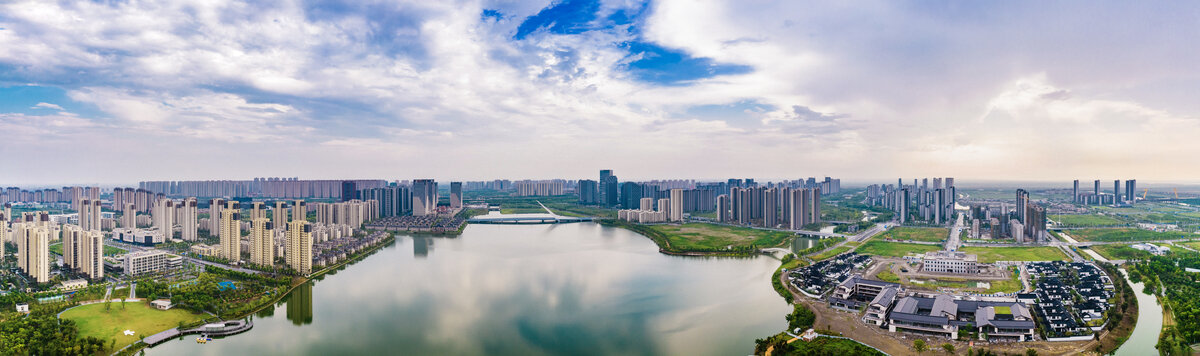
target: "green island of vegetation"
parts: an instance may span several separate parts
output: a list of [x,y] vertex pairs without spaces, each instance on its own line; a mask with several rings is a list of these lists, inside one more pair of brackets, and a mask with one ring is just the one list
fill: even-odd
[[[98,303],[79,306],[67,310],[60,315],[61,319],[73,321],[78,329],[78,336],[83,338],[92,337],[102,340],[107,346],[122,346],[130,344],[143,338],[181,325],[190,324],[205,319],[208,315],[200,313],[195,313],[179,308],[173,308],[169,310],[158,310],[142,302],[118,302],[112,303]],[[125,335],[124,330],[134,331],[134,335]]]
[[774,247],[782,245],[794,236],[792,233],[704,223],[688,223],[677,225],[644,225],[612,220],[602,220],[604,224],[628,229],[646,236],[656,242],[663,253],[688,254],[698,253],[703,254],[741,255],[758,253],[759,249],[767,247]]
[[920,227],[910,227],[902,226],[893,228],[884,233],[880,238],[898,240],[904,240],[926,242],[943,242],[949,235],[950,230],[946,228]]
[[1111,228],[1109,229],[1085,229],[1071,230],[1068,234],[1078,241],[1113,242],[1122,242],[1127,241],[1131,242],[1144,241],[1195,238],[1200,236],[1189,232],[1160,232],[1131,228]]
[[902,257],[911,254],[922,254],[926,252],[942,250],[942,246],[938,245],[933,245],[909,243],[890,242],[873,239],[860,246],[856,251],[861,254],[894,257]]
[[1068,257],[1057,247],[1039,246],[1037,247],[962,247],[958,251],[977,255],[980,263],[992,263],[998,261],[1045,261],[1064,260]]

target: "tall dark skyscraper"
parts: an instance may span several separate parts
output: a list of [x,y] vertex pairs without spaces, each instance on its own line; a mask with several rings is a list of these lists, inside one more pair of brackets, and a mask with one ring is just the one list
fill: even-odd
[[356,182],[352,181],[342,181],[341,186],[342,190],[341,197],[341,201],[347,201],[355,199],[358,199],[357,193],[358,191]]
[[610,207],[618,205],[618,180],[611,170],[601,170],[599,184],[600,192],[599,196],[601,205]]
[[1080,199],[1079,197],[1079,193],[1080,181],[1077,179],[1073,181],[1073,188],[1072,201],[1076,203],[1078,203]]
[[597,204],[599,201],[598,197],[599,193],[599,189],[597,181],[591,180],[579,180],[577,189],[579,196],[579,203],[588,205],[593,204]]
[[1113,200],[1113,204],[1119,204],[1121,201],[1120,180],[1114,180],[1114,186],[1113,193],[1114,197]]
[[643,190],[643,186],[640,184],[632,182],[624,182],[620,184],[620,204],[623,209],[640,209],[640,199],[644,197]]
[[1126,181],[1126,188],[1125,186],[1126,194],[1125,199],[1131,204],[1135,203],[1136,191],[1136,180],[1131,179]]
[[1023,223],[1027,223],[1026,217],[1028,204],[1029,204],[1029,194],[1026,190],[1022,189],[1016,189],[1016,212],[1018,219]]

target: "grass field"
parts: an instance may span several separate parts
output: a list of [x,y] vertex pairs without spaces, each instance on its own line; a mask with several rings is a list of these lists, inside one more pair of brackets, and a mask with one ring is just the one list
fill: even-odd
[[1125,224],[1126,222],[1120,219],[1111,216],[1094,214],[1079,215],[1049,215],[1049,219],[1064,225],[1073,226],[1109,226]]
[[1194,241],[1192,242],[1183,242],[1182,244],[1192,248],[1193,249],[1200,250],[1200,241]]
[[760,247],[768,247],[777,246],[794,235],[786,232],[753,229],[749,228],[700,223],[687,223],[680,225],[647,225],[646,228],[659,232],[666,236],[672,247],[684,250],[722,250],[728,246],[739,247],[754,245]]
[[[109,256],[123,254],[127,252],[126,250],[111,246],[106,245],[104,248],[104,255]],[[62,243],[52,245],[48,246],[50,252],[62,256]]]
[[1200,235],[1184,232],[1158,232],[1133,228],[1115,228],[1113,229],[1088,229],[1070,230],[1069,235],[1079,241],[1091,241],[1108,242],[1160,240],[1200,237]]
[[878,240],[870,240],[855,251],[862,254],[897,257],[902,257],[910,253],[917,254],[922,254],[926,252],[941,250],[942,247],[938,245],[930,245],[894,242],[889,242]]
[[895,227],[883,234],[881,238],[899,240],[906,240],[926,242],[943,242],[949,235],[949,228],[943,228],[907,227]]
[[842,245],[844,246],[837,247],[818,255],[811,257],[811,260],[818,261],[833,257],[850,250],[851,247]]
[[1113,260],[1146,259],[1150,258],[1153,255],[1148,252],[1135,249],[1126,245],[1094,245],[1090,247],[1098,253],[1108,259]]
[[899,277],[895,273],[891,272],[890,267],[885,267],[885,269],[879,272],[876,276],[877,279],[881,281],[895,283],[899,283],[900,281]]
[[980,263],[991,263],[997,261],[1044,261],[1063,260],[1068,257],[1059,249],[1054,247],[962,247],[959,251],[977,255]]
[[[106,347],[111,340],[116,340],[115,344],[117,349],[151,335],[179,326],[180,322],[187,323],[203,319],[207,316],[203,314],[195,314],[182,309],[175,309],[160,311],[140,302],[126,302],[123,310],[120,301],[111,304],[111,309],[106,312],[104,303],[86,305],[65,311],[60,318],[76,321],[80,337],[93,336],[105,341]],[[135,335],[124,335],[125,330],[135,331]]]

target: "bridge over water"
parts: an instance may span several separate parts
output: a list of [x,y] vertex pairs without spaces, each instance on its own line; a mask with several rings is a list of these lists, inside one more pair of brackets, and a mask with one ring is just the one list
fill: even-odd
[[485,224],[548,224],[565,223],[594,221],[593,217],[576,217],[564,216],[556,214],[539,201],[537,202],[547,213],[508,214],[488,215],[477,216],[467,219],[468,223]]

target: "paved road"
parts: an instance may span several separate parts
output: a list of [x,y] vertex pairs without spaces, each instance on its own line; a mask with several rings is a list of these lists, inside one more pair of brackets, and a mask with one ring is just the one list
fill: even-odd
[[112,284],[111,284],[107,287],[106,292],[106,293],[103,299],[104,300],[109,300],[109,298],[114,288]]
[[130,291],[129,298],[131,299],[136,297],[135,291],[136,291],[137,284],[136,282],[132,282],[130,286]]
[[964,214],[959,214],[956,221],[955,225],[950,229],[950,234],[946,241],[945,250],[952,251],[956,251],[960,247],[961,243],[960,236],[964,227]]
[[264,272],[256,270],[248,269],[239,267],[235,267],[223,264],[207,261],[186,256],[182,256],[187,260],[193,263],[201,264],[220,268],[230,270],[247,273],[258,274],[263,274]]

